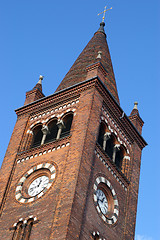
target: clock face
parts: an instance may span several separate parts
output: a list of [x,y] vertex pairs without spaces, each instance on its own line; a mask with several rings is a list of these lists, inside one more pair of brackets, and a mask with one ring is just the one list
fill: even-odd
[[103,214],[107,214],[108,210],[108,202],[105,194],[102,190],[98,189],[96,192],[97,200],[97,202],[101,211]]
[[47,186],[49,182],[49,177],[44,175],[45,176],[41,176],[35,179],[30,185],[28,189],[28,193],[31,197],[35,196],[41,192],[41,190],[42,192],[44,188],[47,187]]
[[113,187],[109,181],[103,176],[98,176],[95,181],[94,185],[93,186],[94,191],[93,194],[93,198],[96,210],[97,210],[97,212],[102,219],[102,220],[108,224],[113,224],[117,221],[119,214],[119,206],[117,196],[115,191]]

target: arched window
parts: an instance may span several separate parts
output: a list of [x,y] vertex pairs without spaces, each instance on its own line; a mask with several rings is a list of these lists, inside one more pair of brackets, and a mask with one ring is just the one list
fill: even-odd
[[52,141],[69,135],[72,123],[73,117],[73,113],[69,113],[62,119],[58,119],[60,120],[55,119],[51,120],[48,125],[45,125],[45,123],[42,127],[42,124],[37,125],[32,131],[33,132],[33,136],[32,140],[29,141],[33,143],[27,145],[29,145],[32,148],[39,146]]
[[33,140],[31,146],[32,147],[36,147],[41,145],[41,141],[42,141],[43,134],[41,128],[42,130],[42,125],[39,125],[33,129]]
[[22,221],[18,222],[14,230],[14,231],[13,235],[12,240],[29,240],[31,233],[32,228],[34,220],[35,219],[30,218],[32,219],[27,220],[29,221],[25,220],[23,223]]
[[67,114],[63,119],[64,126],[61,132],[60,138],[67,136],[70,134],[70,131],[72,123],[73,118],[73,114]]
[[120,145],[119,149],[116,153],[115,162],[116,166],[120,169],[122,168],[122,162],[126,151],[124,146]]
[[55,119],[51,121],[48,125],[48,133],[45,140],[45,143],[55,140],[57,138],[58,128],[57,123],[57,119]]
[[115,143],[115,136],[112,134],[111,134],[106,143],[106,146],[105,151],[110,158],[111,160],[113,157],[113,151]]
[[13,235],[12,240],[21,240],[21,238],[23,234],[23,222],[21,221],[19,222],[18,222],[15,228]]
[[114,134],[111,134],[108,129],[106,124],[103,122],[101,122],[99,130],[98,142],[100,145],[110,158],[111,160],[113,156],[113,150],[115,143],[115,138]]
[[98,234],[96,232],[96,234],[93,239],[95,240],[99,240],[100,239]]
[[104,135],[106,130],[106,126],[104,122],[101,122],[99,130],[98,142],[103,149],[103,147]]
[[93,232],[92,234],[92,238],[95,240],[105,240],[101,237],[100,236],[100,235],[98,231],[97,232]]
[[33,219],[29,219],[31,220],[28,220],[25,230],[24,234],[24,238],[22,239],[26,240],[29,240],[30,237],[33,224]]

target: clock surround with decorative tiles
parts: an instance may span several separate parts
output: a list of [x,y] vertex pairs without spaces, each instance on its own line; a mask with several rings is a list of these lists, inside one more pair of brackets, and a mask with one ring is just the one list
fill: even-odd
[[[44,195],[50,188],[55,180],[56,176],[56,168],[53,163],[48,163],[41,163],[33,167],[26,172],[20,179],[17,185],[15,195],[16,200],[20,203],[30,203],[38,199]],[[42,177],[40,176],[44,176],[48,177],[49,180],[46,186],[39,192],[34,196],[30,196],[28,192],[28,190],[33,181],[37,179],[38,177]]]

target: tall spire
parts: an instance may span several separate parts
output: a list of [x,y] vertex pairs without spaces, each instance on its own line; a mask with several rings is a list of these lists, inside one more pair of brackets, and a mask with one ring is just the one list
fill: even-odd
[[[106,36],[104,28],[105,24],[104,22],[100,22],[100,27],[89,42],[82,52],[72,66],[69,71],[64,78],[57,89],[56,92],[72,86],[86,80],[87,71],[86,69],[88,66],[100,61],[104,68],[106,72],[106,75],[104,83],[107,88],[111,93],[118,103],[119,103],[118,93],[117,90],[115,78],[114,74],[110,55],[108,45],[106,40]],[[101,52],[101,59],[97,59],[98,52]]]

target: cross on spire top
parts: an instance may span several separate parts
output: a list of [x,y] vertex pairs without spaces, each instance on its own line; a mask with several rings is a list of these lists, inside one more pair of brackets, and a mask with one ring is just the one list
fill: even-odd
[[105,18],[105,16],[106,12],[112,9],[112,7],[108,9],[107,10],[107,6],[105,6],[104,9],[105,10],[97,15],[100,16],[98,15],[103,14],[102,22],[104,22]]

